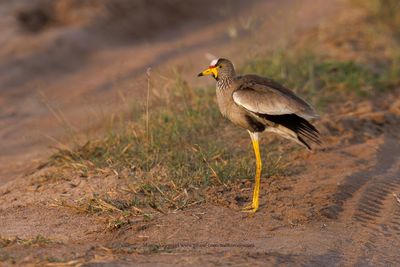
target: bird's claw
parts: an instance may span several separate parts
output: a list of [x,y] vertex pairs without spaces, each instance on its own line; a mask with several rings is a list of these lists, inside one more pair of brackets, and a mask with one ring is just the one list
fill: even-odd
[[241,212],[254,213],[258,210],[258,207],[256,206],[252,203],[250,204],[249,204],[242,208]]

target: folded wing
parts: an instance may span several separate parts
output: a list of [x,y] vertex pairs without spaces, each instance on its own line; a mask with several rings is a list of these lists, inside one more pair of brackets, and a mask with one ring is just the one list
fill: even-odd
[[305,141],[308,140],[317,144],[321,144],[318,131],[307,119],[319,117],[312,107],[305,101],[286,88],[275,81],[254,75],[247,75],[239,78],[238,84],[241,85],[234,91],[232,96],[235,103],[245,109],[255,117],[261,120],[265,120],[266,124],[270,126],[266,130],[277,132],[285,137],[293,140],[303,145],[309,149],[311,149],[310,145]]
[[239,88],[232,95],[234,102],[247,110],[255,113],[273,115],[295,114],[305,119],[316,118],[318,116],[312,107],[305,101],[296,95],[291,91],[273,80],[268,79],[254,75],[247,75],[240,78],[244,80]]

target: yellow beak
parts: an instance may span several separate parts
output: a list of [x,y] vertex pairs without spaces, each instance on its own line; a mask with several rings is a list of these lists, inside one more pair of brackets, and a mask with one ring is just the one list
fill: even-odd
[[202,76],[211,75],[215,78],[219,77],[218,76],[218,74],[217,67],[211,66],[209,68],[198,74],[198,77]]

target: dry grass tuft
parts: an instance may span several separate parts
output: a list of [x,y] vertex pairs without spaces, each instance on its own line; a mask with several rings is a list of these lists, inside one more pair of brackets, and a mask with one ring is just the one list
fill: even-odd
[[[233,127],[222,118],[215,103],[214,89],[191,88],[178,71],[176,71],[167,97],[152,87],[149,81],[150,107],[146,105],[139,110],[135,105],[134,110],[137,120],[128,122],[122,118],[113,120],[108,126],[104,138],[91,140],[70,149],[62,148],[52,155],[44,166],[56,167],[58,177],[78,176],[85,180],[99,177],[118,180],[117,185],[109,192],[94,190],[91,196],[72,201],[59,201],[56,205],[67,206],[79,212],[84,212],[110,215],[109,228],[119,228],[129,222],[129,217],[135,215],[151,217],[153,213],[164,213],[182,209],[205,201],[207,197],[205,189],[211,186],[226,186],[230,181],[246,178],[253,179],[254,171],[254,159],[251,143],[246,132]],[[263,146],[263,156],[268,159],[264,175],[282,175],[286,173],[283,162],[271,151],[271,147]],[[52,178],[54,174],[45,174]]]

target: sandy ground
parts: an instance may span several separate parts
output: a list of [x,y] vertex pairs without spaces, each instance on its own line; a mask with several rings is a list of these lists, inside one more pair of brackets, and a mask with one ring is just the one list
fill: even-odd
[[[69,181],[68,185],[49,182],[43,189],[36,175],[29,174],[37,163],[51,153],[50,146],[67,139],[65,124],[80,132],[95,131],[102,113],[117,112],[123,109],[120,98],[121,93],[128,99],[141,99],[145,91],[145,71],[149,66],[155,74],[169,73],[172,66],[180,66],[188,82],[203,84],[208,82],[195,80],[195,74],[207,64],[206,54],[223,55],[241,64],[243,51],[250,55],[279,45],[324,25],[332,24],[346,8],[341,1],[284,1],[257,1],[248,6],[226,11],[222,8],[221,18],[208,21],[198,20],[175,29],[162,29],[158,36],[142,37],[139,41],[118,43],[101,40],[93,46],[89,37],[83,38],[84,32],[80,26],[56,27],[25,38],[9,16],[4,15],[1,22],[5,29],[1,43],[8,44],[1,52],[2,57],[0,83],[0,156],[0,237],[30,239],[40,235],[52,241],[29,244],[22,242],[0,248],[0,264],[42,265],[55,259],[62,259],[70,265],[101,266],[219,266],[224,265],[239,266],[292,265],[305,266],[356,266],[399,265],[398,248],[400,244],[400,205],[392,194],[400,191],[400,136],[397,130],[400,120],[400,103],[393,101],[400,94],[398,90],[385,97],[360,103],[347,103],[334,115],[322,117],[319,126],[325,135],[325,146],[312,153],[298,151],[287,160],[306,167],[293,175],[271,179],[263,179],[260,211],[251,217],[238,211],[238,207],[248,198],[249,182],[237,183],[235,190],[215,189],[216,203],[201,204],[176,213],[157,215],[151,222],[143,219],[134,220],[117,231],[106,231],[102,218],[82,213],[57,205],[55,201],[64,194],[79,194],[77,189],[91,186],[99,181]],[[245,19],[254,19],[256,25],[247,29]]]

